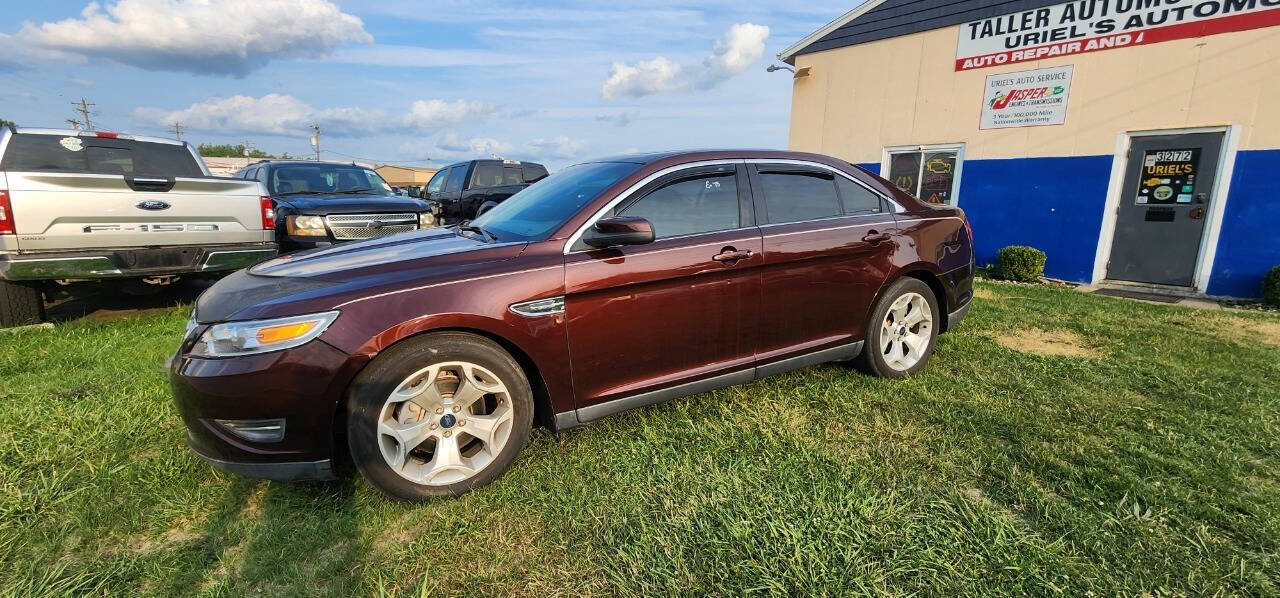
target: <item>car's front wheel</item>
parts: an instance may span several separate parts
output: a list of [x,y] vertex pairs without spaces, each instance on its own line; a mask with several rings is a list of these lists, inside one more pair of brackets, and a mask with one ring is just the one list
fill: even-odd
[[897,280],[888,287],[877,302],[867,325],[867,333],[859,364],[866,372],[882,377],[897,378],[917,373],[925,367],[934,349],[940,321],[937,300],[930,286],[917,279],[908,277]]
[[483,337],[460,333],[435,333],[409,339],[384,352],[360,374],[348,394],[348,438],[353,459],[360,472],[378,489],[398,499],[416,501],[435,496],[457,495],[492,481],[508,469],[527,440],[532,425],[533,403],[529,382],[516,361],[496,343]]

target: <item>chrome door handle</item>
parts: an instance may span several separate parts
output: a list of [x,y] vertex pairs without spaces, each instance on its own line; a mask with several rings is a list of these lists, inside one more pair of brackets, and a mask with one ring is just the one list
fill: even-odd
[[891,237],[888,233],[880,233],[873,229],[872,229],[861,239],[865,242],[876,244],[881,242],[888,241]]
[[727,249],[712,257],[714,261],[729,265],[738,261],[752,257],[754,254],[751,250],[739,251]]

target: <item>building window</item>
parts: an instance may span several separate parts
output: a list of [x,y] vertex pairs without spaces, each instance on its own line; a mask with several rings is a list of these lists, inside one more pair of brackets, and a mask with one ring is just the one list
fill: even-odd
[[905,146],[886,148],[882,170],[893,184],[902,190],[930,203],[950,205],[956,205],[963,163],[963,144],[948,144],[946,145]]

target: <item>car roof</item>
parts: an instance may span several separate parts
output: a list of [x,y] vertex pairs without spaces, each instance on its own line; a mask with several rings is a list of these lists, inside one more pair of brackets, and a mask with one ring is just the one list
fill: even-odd
[[678,150],[625,154],[591,160],[587,162],[625,162],[645,165],[660,162],[689,162],[707,160],[742,159],[764,159],[813,161],[827,163],[847,163],[825,155],[785,150],[753,149],[695,149],[691,150]]

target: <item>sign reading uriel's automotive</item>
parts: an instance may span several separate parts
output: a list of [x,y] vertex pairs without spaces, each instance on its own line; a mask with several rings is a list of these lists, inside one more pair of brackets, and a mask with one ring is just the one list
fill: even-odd
[[1060,125],[1065,123],[1073,66],[1067,65],[1058,67],[993,75],[986,77],[980,129],[992,129],[1053,125]]
[[1280,0],[1077,0],[1042,8],[1003,15],[960,25],[955,70],[959,71],[997,66],[1047,58],[1280,25]]

